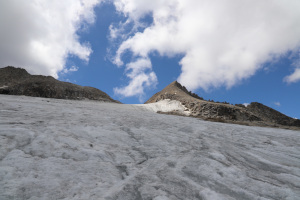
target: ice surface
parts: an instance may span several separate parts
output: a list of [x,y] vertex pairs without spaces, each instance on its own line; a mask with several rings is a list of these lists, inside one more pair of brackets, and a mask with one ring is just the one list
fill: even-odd
[[114,200],[119,199],[132,200],[221,199],[300,199],[300,131],[295,131],[267,128],[251,127],[203,121],[195,118],[157,114],[149,111],[142,106],[127,105],[89,101],[77,101],[0,95],[0,199],[99,199]]

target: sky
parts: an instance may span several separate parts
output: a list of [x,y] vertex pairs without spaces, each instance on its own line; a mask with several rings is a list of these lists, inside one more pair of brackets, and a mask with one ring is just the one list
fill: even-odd
[[12,0],[0,2],[0,67],[10,66],[21,67],[33,74],[50,75],[62,81],[66,81],[85,86],[95,87],[105,92],[113,98],[129,104],[143,103],[170,83],[176,80],[203,98],[221,102],[226,101],[233,104],[240,103],[260,102],[294,118],[300,118],[300,0],[294,0],[154,0],[51,0],[31,0],[25,1]]

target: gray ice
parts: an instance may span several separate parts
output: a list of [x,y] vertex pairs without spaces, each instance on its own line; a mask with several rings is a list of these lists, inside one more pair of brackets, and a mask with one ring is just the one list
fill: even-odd
[[245,126],[212,122],[186,117],[157,114],[149,111],[140,106],[98,102],[94,101],[77,101],[0,95],[0,199],[28,199],[32,200],[43,199],[81,199],[130,200],[225,199],[288,199],[292,200],[300,199],[300,131]]

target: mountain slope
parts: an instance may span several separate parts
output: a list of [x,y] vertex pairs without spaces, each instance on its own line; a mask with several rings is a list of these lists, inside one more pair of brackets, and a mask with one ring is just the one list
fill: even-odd
[[98,89],[90,87],[85,87],[70,83],[66,82],[59,81],[50,76],[31,75],[24,69],[9,66],[4,68],[0,68],[0,94],[18,95],[22,95],[38,97],[54,98],[63,99],[86,99],[104,101],[120,103],[118,101],[114,100],[108,95],[102,91]]
[[[275,126],[295,126],[300,127],[300,120],[294,119],[287,116],[277,111],[262,104],[255,102],[246,107],[242,105],[231,105],[227,103],[218,103],[204,100],[200,97],[193,93],[188,92],[186,88],[176,81],[174,81],[166,87],[161,91],[152,96],[145,104],[158,102],[165,99],[168,99],[180,101],[190,112],[190,116],[195,117],[199,117],[205,119],[220,121],[239,123],[250,125]],[[176,111],[172,113],[176,115]]]
[[266,121],[268,121],[278,124],[289,126],[295,126],[300,127],[300,120],[296,119],[294,119],[283,114],[278,111],[271,108],[260,103],[256,102],[253,102],[245,108],[253,113],[255,113],[255,115]]

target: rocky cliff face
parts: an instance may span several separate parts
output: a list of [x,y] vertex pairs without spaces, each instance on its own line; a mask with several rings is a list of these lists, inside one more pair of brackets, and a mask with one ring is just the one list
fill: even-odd
[[219,103],[207,101],[197,95],[193,93],[188,91],[186,88],[176,81],[174,81],[169,85],[161,91],[152,96],[146,103],[152,103],[157,102],[164,99],[168,99],[180,101],[190,112],[190,116],[195,117],[216,121],[222,121],[227,122],[240,123],[250,125],[275,126],[295,126],[300,127],[300,121],[289,117],[277,111],[262,104],[258,103],[252,103],[246,107],[242,105],[232,105],[224,103]]
[[25,69],[17,68],[9,66],[10,67],[0,68],[0,94],[19,95],[24,95],[28,96],[41,97],[63,99],[73,99],[80,100],[85,99],[119,103],[118,101],[114,100],[108,95],[100,90],[90,87],[85,87],[70,83],[66,82],[59,81],[50,76],[30,75]]

